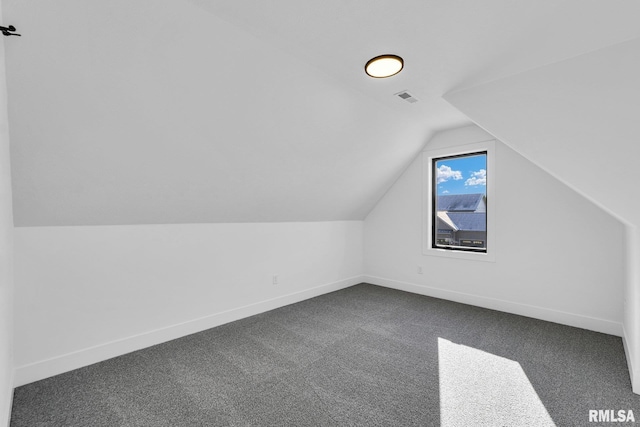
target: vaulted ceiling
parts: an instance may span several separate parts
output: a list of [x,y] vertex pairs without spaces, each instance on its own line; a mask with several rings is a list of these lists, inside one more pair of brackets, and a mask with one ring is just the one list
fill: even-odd
[[495,136],[627,225],[640,228],[640,199],[635,175],[640,155],[638,120],[640,113],[640,37],[582,55],[446,95],[446,99]]
[[[5,39],[15,225],[22,226],[217,222],[300,221],[363,219],[435,131],[470,123],[470,119],[442,99],[446,93],[529,70],[639,37],[640,1],[541,0],[516,2],[512,0],[298,1],[113,0],[105,3],[82,0],[2,0],[4,23],[15,25],[23,37]],[[362,71],[369,57],[392,52],[405,58],[405,70],[390,79],[370,79]],[[409,104],[393,94],[406,90],[419,100]]]

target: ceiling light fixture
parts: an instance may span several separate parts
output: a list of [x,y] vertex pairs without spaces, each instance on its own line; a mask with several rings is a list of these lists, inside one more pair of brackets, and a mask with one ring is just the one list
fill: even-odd
[[383,78],[390,77],[398,73],[403,69],[404,63],[403,59],[397,55],[387,54],[375,57],[368,61],[365,66],[365,72],[370,76],[376,78]]

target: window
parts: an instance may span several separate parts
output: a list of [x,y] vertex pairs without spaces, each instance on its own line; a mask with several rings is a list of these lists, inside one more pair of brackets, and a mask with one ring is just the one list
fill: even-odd
[[455,145],[448,141],[437,141],[423,152],[423,255],[478,261],[495,262],[496,245],[495,222],[495,158],[496,140],[491,140]]
[[487,173],[487,151],[472,153],[432,158],[431,178],[432,186],[431,223],[432,247],[440,249],[479,252],[487,252],[487,197],[486,193]]

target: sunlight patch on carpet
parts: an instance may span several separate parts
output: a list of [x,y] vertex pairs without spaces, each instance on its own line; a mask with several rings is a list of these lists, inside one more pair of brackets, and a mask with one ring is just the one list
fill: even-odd
[[556,426],[519,363],[511,360],[463,345],[456,344],[438,337],[438,347],[441,427],[474,426],[486,425],[491,426]]

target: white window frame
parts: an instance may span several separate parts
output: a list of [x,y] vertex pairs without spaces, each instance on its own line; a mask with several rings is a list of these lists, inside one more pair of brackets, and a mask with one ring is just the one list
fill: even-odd
[[[423,202],[423,256],[436,256],[448,258],[490,262],[495,262],[495,250],[496,246],[495,231],[495,139],[486,141],[435,149],[426,149],[423,153],[423,184],[422,188]],[[433,219],[432,210],[433,199],[432,194],[433,160],[444,157],[471,154],[484,151],[487,153],[487,185],[486,189],[487,203],[487,231],[486,252],[478,252],[460,251],[453,249],[434,248],[432,244],[432,225]]]

